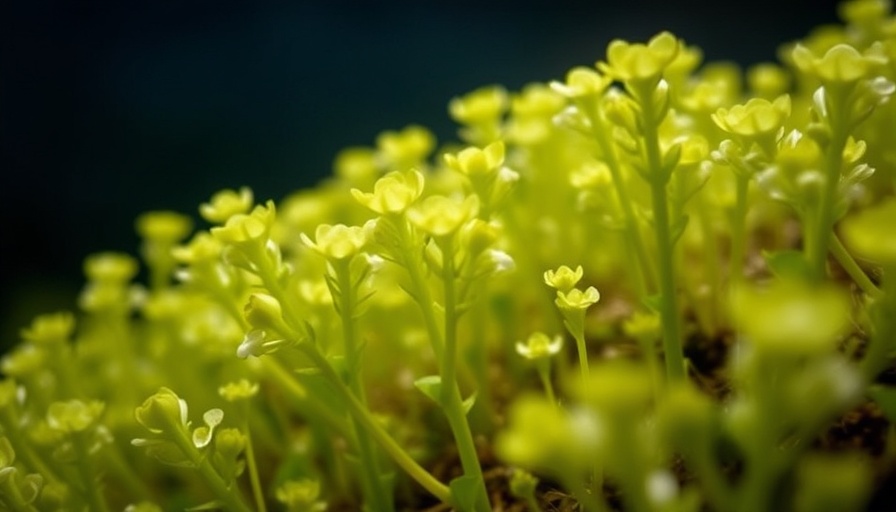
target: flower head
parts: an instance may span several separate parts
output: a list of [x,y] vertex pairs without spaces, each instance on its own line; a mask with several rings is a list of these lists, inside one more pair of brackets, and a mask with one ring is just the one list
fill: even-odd
[[131,280],[136,274],[138,270],[138,263],[134,258],[126,254],[110,252],[105,252],[88,256],[85,260],[84,267],[84,271],[89,280],[97,282],[112,283],[125,283]]
[[516,342],[516,352],[527,359],[534,360],[547,358],[557,354],[562,349],[563,339],[560,335],[555,336],[552,338],[541,332],[533,332],[525,342]]
[[340,261],[350,258],[359,253],[368,242],[368,234],[370,226],[348,226],[341,224],[334,225],[322,224],[317,227],[314,242],[304,233],[300,235],[303,242],[308,246],[327,258],[333,260]]
[[679,51],[680,43],[676,37],[668,32],[663,32],[653,37],[647,44],[638,43],[632,44],[622,40],[615,40],[610,43],[607,50],[607,62],[599,62],[597,66],[599,70],[612,77],[627,83],[644,83],[653,86],[659,81],[665,70],[675,59]]
[[793,61],[801,71],[815,77],[825,85],[844,84],[854,83],[865,78],[870,78],[874,70],[887,62],[884,57],[875,53],[874,48],[863,54],[850,45],[841,43],[832,47],[821,57],[816,56],[813,52],[801,44],[797,44],[792,52]]
[[508,104],[507,91],[501,86],[490,86],[475,90],[461,97],[452,99],[449,105],[449,113],[454,120],[462,124],[473,125],[490,122],[499,117],[506,111]]
[[238,214],[245,214],[252,207],[253,199],[253,194],[250,188],[246,187],[242,187],[237,191],[230,189],[226,189],[216,192],[208,203],[201,204],[199,210],[201,216],[207,221],[218,224],[223,224],[231,217]]
[[51,429],[67,433],[84,431],[97,422],[105,407],[103,402],[94,400],[86,403],[76,399],[63,402],[54,402],[49,406],[47,414],[47,422]]
[[435,195],[427,198],[422,204],[408,212],[408,217],[412,223],[424,231],[435,237],[445,237],[458,231],[464,224],[475,216],[478,210],[479,203],[477,197],[473,195],[467,197],[461,202],[440,195]]
[[143,404],[136,409],[135,416],[138,422],[153,433],[160,433],[168,429],[171,424],[188,425],[188,407],[186,401],[180,398],[169,388],[162,387],[159,391],[145,400]]
[[588,308],[599,301],[600,295],[598,290],[592,286],[583,291],[575,287],[567,292],[562,291],[558,291],[555,302],[561,310],[584,310]]
[[497,173],[504,161],[504,143],[499,141],[488,145],[483,149],[476,147],[469,147],[461,151],[455,155],[449,153],[444,155],[445,163],[451,168],[463,174],[472,178],[480,176],[491,176]]
[[565,82],[554,81],[549,84],[553,90],[570,99],[596,98],[602,94],[609,86],[612,82],[611,78],[605,75],[600,74],[596,70],[582,66],[571,69],[566,75]]
[[389,166],[397,170],[404,170],[421,163],[432,150],[435,144],[435,138],[431,132],[420,126],[411,125],[398,132],[388,131],[381,133],[377,138],[377,147]]
[[557,270],[549,270],[544,273],[544,282],[549,286],[559,291],[568,292],[574,288],[576,284],[580,281],[583,275],[583,269],[581,265],[577,266],[575,270],[565,265],[561,265]]
[[37,345],[54,345],[66,342],[73,332],[75,323],[74,316],[68,312],[60,312],[60,313],[40,315],[33,320],[31,326],[22,330],[21,335],[23,339]]
[[259,390],[259,386],[257,382],[251,382],[246,379],[240,379],[240,380],[228,383],[218,388],[219,395],[229,402],[234,402],[246,399],[256,395]]
[[352,188],[351,193],[358,202],[369,209],[381,215],[400,214],[407,210],[422,194],[424,185],[424,176],[414,168],[403,172],[395,171],[389,173],[375,182],[373,193],[366,193]]
[[211,228],[211,234],[223,243],[239,245],[248,243],[265,242],[268,238],[276,217],[276,209],[273,201],[269,201],[264,205],[258,205],[248,214],[235,214],[229,217],[223,226]]
[[750,138],[767,136],[778,132],[791,113],[791,103],[789,95],[778,96],[773,102],[760,98],[752,98],[745,104],[727,108],[719,108],[712,116],[713,121],[723,130],[731,134]]
[[145,213],[138,217],[136,224],[136,228],[139,235],[145,239],[170,244],[180,241],[188,235],[192,228],[192,220],[187,216],[171,211],[154,211]]

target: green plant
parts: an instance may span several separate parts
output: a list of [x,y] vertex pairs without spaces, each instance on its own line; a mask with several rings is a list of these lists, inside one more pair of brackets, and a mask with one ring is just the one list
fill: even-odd
[[854,0],[842,6],[846,26],[820,31],[784,51],[784,64],[763,64],[742,73],[728,65],[701,64],[700,51],[665,31],[644,44],[613,41],[597,66],[572,69],[564,81],[530,85],[517,94],[491,86],[452,100],[449,109],[463,141],[438,147],[430,132],[418,126],[381,134],[374,147],[348,149],[337,157],[335,177],[276,204],[256,204],[249,188],[220,191],[198,209],[209,227],[193,232],[192,218],[172,212],[149,212],[137,220],[148,284],[135,284],[139,261],[125,254],[103,253],[88,257],[78,312],[38,316],[0,366],[0,499],[7,510],[285,510],[453,508],[471,512],[526,505],[529,509],[658,511],[859,510],[893,469],[896,392],[884,378],[896,350],[896,198],[896,147],[890,140],[896,109],[888,100],[896,88],[896,20],[885,0]]

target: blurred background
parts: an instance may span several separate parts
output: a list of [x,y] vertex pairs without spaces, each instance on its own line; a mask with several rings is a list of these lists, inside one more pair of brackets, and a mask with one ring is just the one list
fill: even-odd
[[561,78],[569,68],[602,59],[608,41],[617,37],[641,42],[664,28],[703,48],[706,60],[729,60],[745,65],[775,59],[779,44],[802,37],[814,26],[837,21],[835,0],[674,1],[638,0],[615,2],[561,0],[435,1],[426,0],[253,2],[203,1],[115,1],[11,0],[0,6],[0,265],[0,348],[18,340],[18,330],[36,313],[71,308],[82,279],[81,262],[87,254],[101,250],[138,251],[132,222],[139,213],[153,209],[173,209],[195,216],[198,204],[223,187],[252,186],[258,200],[279,199],[299,188],[310,186],[330,172],[332,159],[340,147],[371,144],[379,131],[417,123],[430,127],[441,141],[455,136],[445,108],[450,98],[486,84],[500,83],[513,90],[531,82]]

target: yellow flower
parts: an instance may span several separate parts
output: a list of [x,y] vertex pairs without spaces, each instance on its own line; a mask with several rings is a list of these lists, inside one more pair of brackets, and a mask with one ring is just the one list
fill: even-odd
[[529,337],[525,343],[521,342],[516,343],[516,352],[527,359],[532,360],[542,359],[550,357],[559,353],[562,348],[563,342],[563,338],[558,335],[551,338],[541,332],[534,332]]
[[395,171],[389,173],[375,182],[373,193],[366,193],[352,188],[351,193],[358,202],[369,209],[382,215],[403,213],[417,200],[422,193],[424,185],[424,176],[413,168],[403,172]]
[[850,45],[840,43],[829,49],[822,57],[818,57],[810,50],[801,44],[797,44],[792,52],[793,61],[801,71],[817,78],[824,84],[850,84],[871,76],[874,70],[887,62],[883,56],[874,53],[873,49],[863,54]]
[[135,416],[138,422],[153,433],[160,433],[169,429],[172,424],[179,424],[184,426],[188,425],[188,407],[186,402],[168,388],[162,387],[158,392],[145,400],[143,404],[136,409]]
[[410,125],[399,132],[389,131],[381,133],[377,138],[377,147],[389,167],[399,170],[404,170],[419,164],[427,157],[435,145],[435,139],[431,132],[420,126]]
[[276,217],[276,209],[273,201],[268,201],[264,206],[258,205],[248,214],[236,214],[229,217],[224,226],[211,228],[211,234],[223,243],[232,244],[241,244],[267,240]]
[[466,125],[473,125],[491,122],[502,115],[506,111],[508,104],[508,98],[506,90],[499,86],[490,86],[475,90],[461,97],[452,99],[449,104],[449,112],[453,120]]
[[220,257],[222,248],[221,243],[215,238],[207,232],[199,232],[185,245],[172,248],[171,253],[178,262],[186,264],[194,264],[200,262],[212,261],[216,260]]
[[341,224],[333,225],[323,224],[318,226],[315,233],[315,241],[311,240],[306,234],[302,233],[300,237],[305,244],[327,258],[339,261],[344,260],[358,254],[368,241],[368,233],[373,224],[369,223],[364,226],[348,226]]
[[259,390],[259,385],[255,382],[251,382],[246,379],[241,379],[238,381],[230,382],[218,388],[219,395],[229,402],[234,402],[255,396]]
[[231,217],[238,214],[244,214],[249,211],[253,203],[253,195],[251,189],[247,187],[242,187],[237,191],[226,189],[219,191],[212,196],[210,202],[201,204],[199,208],[200,215],[206,220],[213,223],[220,224],[224,223]]
[[156,211],[145,213],[139,216],[136,222],[137,233],[144,239],[168,243],[173,243],[181,240],[187,236],[192,228],[192,220],[188,217],[179,213],[168,211]]
[[88,256],[85,260],[84,267],[85,273],[89,280],[99,282],[114,283],[124,283],[129,281],[136,275],[138,268],[137,260],[126,254],[110,252],[105,252]]
[[363,147],[351,147],[340,151],[335,160],[334,165],[334,170],[337,175],[347,180],[351,183],[371,183],[378,172],[378,166],[376,154],[371,148]]
[[479,205],[477,197],[472,195],[467,197],[461,203],[444,196],[437,195],[429,197],[420,205],[408,212],[408,217],[411,222],[424,231],[435,237],[445,237],[458,231],[466,222],[475,217]]
[[723,130],[731,134],[751,138],[757,138],[777,133],[791,114],[791,103],[789,95],[778,96],[773,102],[760,98],[750,99],[746,104],[734,106],[730,108],[719,108],[712,116],[713,121]]
[[609,76],[602,75],[593,69],[581,66],[571,69],[567,74],[564,82],[555,81],[550,83],[551,89],[570,99],[574,99],[593,98],[601,95],[613,81]]
[[555,301],[556,305],[562,310],[572,311],[573,310],[584,310],[588,308],[599,301],[600,295],[597,289],[592,286],[583,291],[576,288],[572,289],[567,292],[561,291],[557,291],[557,297]]
[[616,79],[629,83],[643,83],[654,85],[662,76],[664,71],[675,59],[679,51],[680,42],[670,32],[662,32],[651,39],[646,45],[639,43],[632,44],[622,40],[615,40],[610,43],[607,50],[607,62],[600,62],[596,65],[600,71]]
[[447,152],[444,156],[445,163],[451,168],[461,173],[470,177],[489,176],[497,173],[504,161],[504,144],[500,140],[487,146],[483,149],[476,147],[468,147],[461,151],[456,156]]
[[581,279],[583,275],[583,269],[580,264],[574,271],[564,264],[556,270],[548,270],[543,274],[544,281],[547,285],[559,291],[566,292],[571,291]]
[[49,427],[55,430],[67,433],[84,431],[96,422],[104,410],[105,406],[103,402],[95,400],[86,403],[79,400],[75,399],[64,402],[54,402],[49,406],[47,414],[47,422]]
[[39,315],[33,321],[29,328],[22,329],[21,334],[23,339],[37,345],[52,345],[66,342],[73,332],[75,323],[74,316],[68,312],[59,312],[61,313]]

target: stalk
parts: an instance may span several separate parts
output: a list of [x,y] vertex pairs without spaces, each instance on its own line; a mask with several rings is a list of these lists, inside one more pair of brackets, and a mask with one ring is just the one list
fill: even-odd
[[450,491],[447,486],[441,483],[407,454],[379,424],[366,408],[361,404],[333,369],[327,360],[312,346],[307,344],[300,346],[303,350],[322,372],[323,376],[332,384],[334,389],[341,395],[350,412],[364,427],[394,461],[400,467],[410,476],[434,496],[444,503],[448,504],[452,503]]
[[831,132],[831,138],[825,152],[824,169],[824,178],[821,200],[818,209],[812,236],[805,248],[807,259],[813,279],[819,282],[824,279],[826,272],[826,261],[833,229],[836,194],[843,162],[842,156],[848,136],[845,129],[846,120],[841,107],[846,104],[846,91],[833,88],[827,91],[830,95],[828,122]]
[[[367,408],[365,392],[362,385],[355,314],[355,288],[352,282],[351,273],[347,261],[338,261],[334,265],[339,291],[339,312],[342,322],[346,359],[348,366],[347,379],[349,389],[365,409]],[[392,500],[379,480],[381,472],[370,438],[363,426],[356,418],[352,417],[362,469],[361,479],[365,494],[373,510],[379,511],[394,510]]]
[[668,178],[661,159],[656,117],[650,95],[646,95],[646,99],[639,102],[642,112],[642,122],[644,134],[644,145],[650,177],[650,185],[654,215],[660,293],[662,297],[660,308],[663,336],[664,357],[668,383],[680,382],[685,376],[683,356],[673,261],[673,245],[669,215],[669,208],[666,187]]
[[615,148],[611,145],[603,118],[599,113],[594,116],[590,116],[595,137],[603,155],[612,178],[615,189],[623,211],[626,236],[629,245],[633,248],[638,260],[638,264],[632,265],[633,269],[630,273],[635,276],[641,296],[646,297],[655,285],[657,278],[654,268],[650,265],[647,251],[638,226],[632,200],[621,172],[620,165],[616,156]]
[[473,476],[477,482],[477,489],[476,509],[484,511],[491,510],[482,472],[470,427],[467,420],[457,382],[456,368],[457,356],[457,325],[458,319],[456,293],[456,273],[452,240],[450,236],[445,238],[440,246],[442,250],[442,277],[444,288],[444,321],[445,331],[442,372],[442,406],[454,435],[465,476]]
[[210,460],[197,450],[185,432],[182,426],[169,418],[169,429],[175,443],[182,451],[196,468],[202,478],[211,489],[218,500],[220,500],[223,508],[231,512],[251,512],[250,508],[244,503],[238,491],[238,486],[234,485],[230,486],[224,481],[211,464]]

